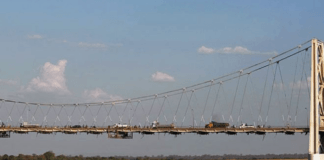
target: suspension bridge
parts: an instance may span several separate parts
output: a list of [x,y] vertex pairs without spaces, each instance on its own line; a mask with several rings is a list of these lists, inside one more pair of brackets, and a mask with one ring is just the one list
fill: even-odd
[[[131,138],[133,133],[149,134],[160,133],[166,133],[177,135],[184,133],[194,133],[204,135],[214,133],[222,133],[233,135],[240,133],[263,135],[269,133],[282,133],[292,135],[296,133],[310,134],[310,159],[318,158],[321,146],[320,135],[324,135],[323,98],[323,74],[324,69],[323,60],[323,41],[312,39],[264,60],[219,77],[204,82],[173,90],[155,94],[127,99],[119,99],[100,102],[82,103],[52,103],[30,102],[8,99],[0,99],[0,132],[3,137],[10,137],[10,132],[24,134],[30,132],[45,134],[57,133],[74,134],[78,133],[97,134],[108,133],[109,138]],[[218,123],[226,124],[227,126],[217,127]],[[217,125],[211,127],[207,124]]]

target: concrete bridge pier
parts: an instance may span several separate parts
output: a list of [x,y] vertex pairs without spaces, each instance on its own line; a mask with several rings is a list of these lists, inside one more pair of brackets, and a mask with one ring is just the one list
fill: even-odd
[[324,138],[322,138],[324,133],[319,132],[319,126],[324,126],[324,80],[323,82],[324,76],[324,56],[323,51],[324,47],[323,42],[316,40],[318,39],[313,39],[311,43],[312,48],[311,55],[311,83],[310,104],[309,131],[309,160],[320,160],[320,159],[324,160],[324,156],[322,148],[322,144],[324,144]]

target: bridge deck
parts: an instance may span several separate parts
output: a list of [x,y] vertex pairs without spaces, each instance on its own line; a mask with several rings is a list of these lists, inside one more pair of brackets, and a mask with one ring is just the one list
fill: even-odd
[[[151,128],[73,128],[53,127],[49,127],[27,128],[11,127],[9,128],[0,128],[0,132],[5,132],[24,133],[33,132],[45,134],[49,134],[53,133],[58,132],[69,134],[74,134],[83,132],[93,134],[97,134],[113,132],[130,132],[146,134],[163,133],[177,134],[186,133],[208,134],[211,133],[224,133],[228,134],[247,133],[247,134],[252,133],[258,134],[273,133],[283,133],[287,134],[302,133],[309,133],[309,128],[282,127],[264,128],[159,128],[155,129]],[[324,132],[324,128],[320,128],[320,131]]]

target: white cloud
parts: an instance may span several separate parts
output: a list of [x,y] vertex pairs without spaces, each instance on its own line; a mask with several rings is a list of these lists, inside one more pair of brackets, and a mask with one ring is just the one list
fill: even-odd
[[271,55],[275,55],[278,53],[274,51],[271,52],[268,52],[252,51],[247,48],[241,46],[237,46],[232,48],[231,47],[227,47],[219,49],[208,48],[204,46],[203,46],[198,49],[199,54],[200,53],[207,54],[215,53],[226,54],[238,54],[249,55],[256,54]]
[[219,53],[230,53],[245,54],[254,54],[255,52],[248,50],[248,49],[241,46],[237,46],[233,48],[229,47],[226,47],[216,51]]
[[30,39],[41,39],[44,38],[40,35],[28,35],[27,37]]
[[107,45],[99,43],[93,43],[79,42],[78,45],[79,47],[90,48],[101,48],[102,49],[107,48]]
[[46,62],[42,67],[40,71],[40,76],[38,76],[30,81],[27,87],[23,87],[21,91],[34,92],[45,92],[61,94],[61,95],[70,94],[70,92],[67,87],[66,84],[66,79],[64,74],[67,61],[68,60],[59,60],[57,65],[51,64],[50,62]]
[[206,54],[210,54],[216,51],[212,48],[208,48],[204,46],[201,46],[198,50],[199,53]]
[[168,82],[170,82],[175,81],[174,77],[171,76],[165,73],[159,72],[157,71],[156,73],[152,74],[151,78],[152,78],[153,81]]
[[303,80],[305,81],[302,81],[298,80],[298,81],[294,83],[292,82],[289,83],[290,88],[300,89],[298,88],[303,89],[311,88],[310,87],[311,77],[307,77],[307,81]]
[[122,98],[122,97],[115,95],[108,94],[101,89],[99,88],[97,88],[93,90],[85,90],[83,93],[83,98],[88,102],[103,102],[117,100],[121,100]]
[[0,84],[9,85],[17,85],[18,82],[14,80],[1,80],[0,78]]

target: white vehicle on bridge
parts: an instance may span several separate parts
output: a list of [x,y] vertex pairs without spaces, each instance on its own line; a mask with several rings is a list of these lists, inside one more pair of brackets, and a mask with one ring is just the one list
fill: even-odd
[[245,123],[243,123],[238,127],[241,128],[255,128],[255,126],[253,125],[249,125]]
[[112,128],[125,128],[130,127],[128,126],[130,125],[117,123],[113,125]]
[[38,128],[39,126],[39,124],[29,124],[28,122],[24,122],[20,124],[20,128]]
[[157,121],[153,121],[152,125],[150,126],[154,129],[161,128],[165,129],[169,128],[168,129],[172,128],[176,128],[174,124],[173,123],[169,124],[166,124],[162,125],[158,122]]

